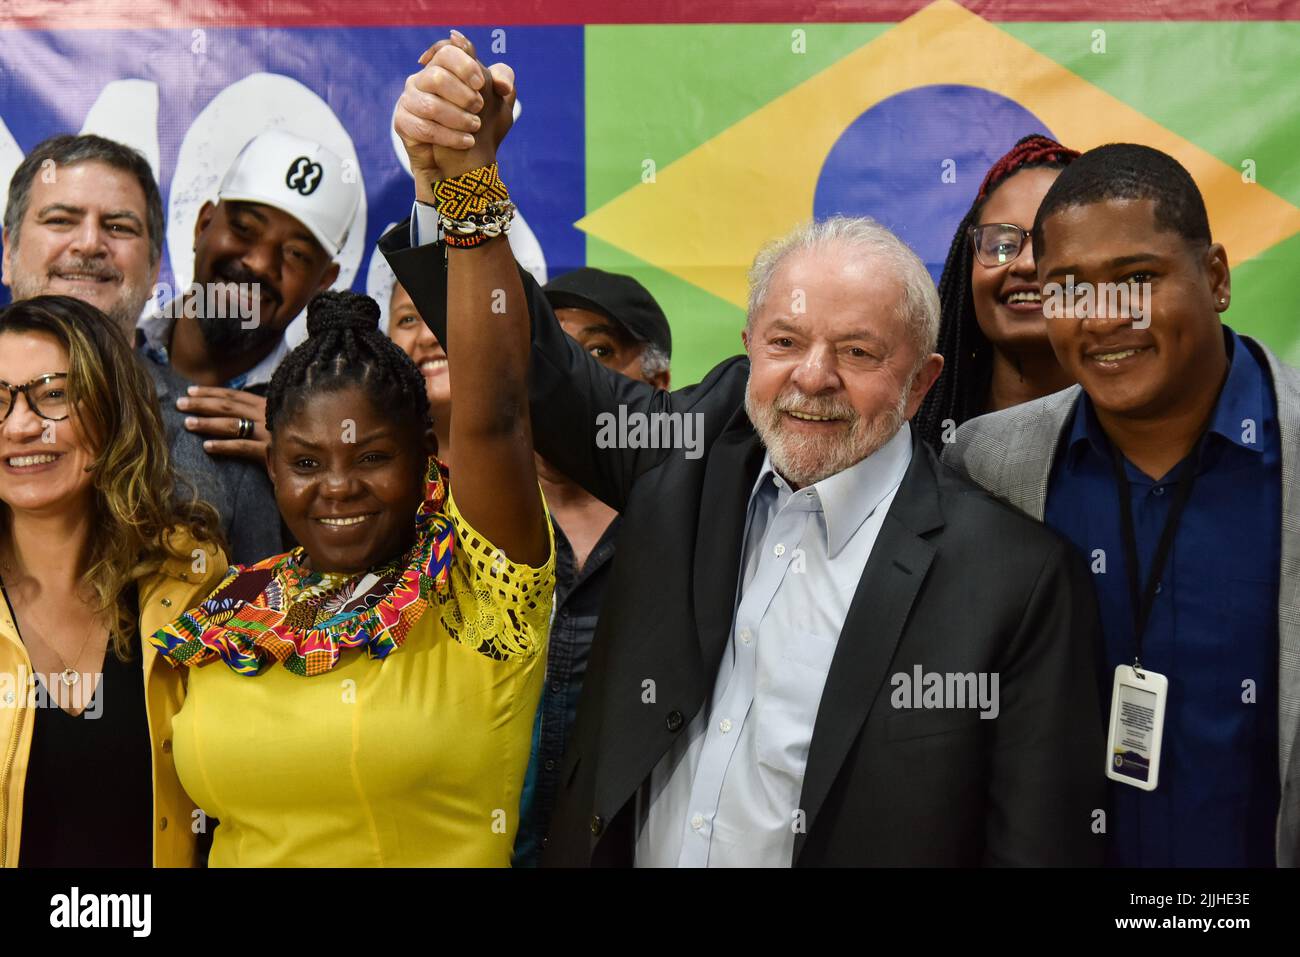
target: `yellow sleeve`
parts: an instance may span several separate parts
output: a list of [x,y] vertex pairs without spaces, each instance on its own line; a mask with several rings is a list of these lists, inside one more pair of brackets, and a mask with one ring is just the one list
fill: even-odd
[[544,652],[549,631],[555,585],[555,546],[550,514],[547,510],[548,558],[541,567],[534,567],[512,562],[464,519],[449,491],[445,512],[453,524],[455,537],[449,587],[436,593],[442,624],[455,641],[495,660],[527,659]]

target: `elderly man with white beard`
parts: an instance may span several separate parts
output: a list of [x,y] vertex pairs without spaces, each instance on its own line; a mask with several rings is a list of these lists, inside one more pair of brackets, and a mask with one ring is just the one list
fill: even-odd
[[[492,229],[511,214],[495,164],[497,146],[510,126],[515,77],[508,67],[483,68],[459,34],[432,47],[398,103],[394,126],[406,145],[417,187],[412,221],[387,234],[380,246],[436,336],[446,343],[446,311],[469,309],[495,325],[531,324],[529,383],[534,445],[549,462],[622,514],[623,523],[542,864],[565,866],[1088,865],[1100,862],[1104,841],[1103,741],[1097,693],[1098,614],[1087,571],[1064,541],[946,470],[907,423],[943,368],[935,349],[939,301],[924,265],[898,238],[873,220],[838,218],[802,226],[760,253],[753,267],[743,356],[725,360],[696,385],[670,393],[612,374],[564,334],[544,296]],[[703,453],[595,441],[598,420],[622,412],[629,419],[666,412],[700,416]],[[451,149],[470,149],[474,173],[445,182],[439,173]],[[458,362],[455,340],[447,343],[450,367]]]

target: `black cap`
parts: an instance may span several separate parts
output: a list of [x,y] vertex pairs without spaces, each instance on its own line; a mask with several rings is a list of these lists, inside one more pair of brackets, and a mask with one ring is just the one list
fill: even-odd
[[607,272],[593,267],[582,267],[552,279],[542,290],[553,308],[579,308],[603,314],[623,327],[636,340],[653,344],[671,358],[672,345],[670,328],[665,315],[653,296],[637,281],[629,276]]

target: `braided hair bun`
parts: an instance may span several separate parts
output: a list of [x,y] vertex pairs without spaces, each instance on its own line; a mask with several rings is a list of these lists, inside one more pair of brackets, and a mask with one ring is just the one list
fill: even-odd
[[375,409],[408,422],[418,436],[432,428],[424,378],[410,357],[378,329],[380,310],[373,298],[345,290],[320,292],[309,302],[307,316],[308,338],[287,355],[273,375],[267,391],[266,429],[274,434],[276,425],[308,406],[306,399],[315,394],[357,385],[366,392]]
[[373,298],[346,290],[330,290],[318,294],[309,303],[306,322],[309,337],[320,336],[331,330],[353,330],[361,332],[378,329],[380,318],[380,307]]

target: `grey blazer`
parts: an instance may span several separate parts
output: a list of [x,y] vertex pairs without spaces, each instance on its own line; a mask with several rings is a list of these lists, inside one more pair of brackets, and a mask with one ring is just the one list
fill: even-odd
[[[1276,845],[1278,866],[1300,867],[1300,734],[1300,369],[1285,365],[1266,347],[1249,337],[1239,336],[1249,349],[1266,360],[1276,398],[1282,448],[1282,522],[1279,603],[1279,765],[1281,796]],[[943,461],[996,496],[1039,521],[1043,519],[1050,475],[1062,432],[1081,391],[1077,385],[1038,400],[970,420],[959,428],[952,443],[943,450]]]

